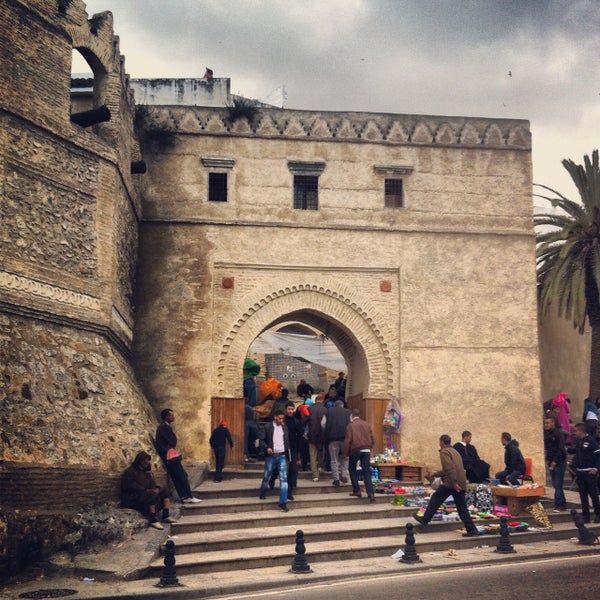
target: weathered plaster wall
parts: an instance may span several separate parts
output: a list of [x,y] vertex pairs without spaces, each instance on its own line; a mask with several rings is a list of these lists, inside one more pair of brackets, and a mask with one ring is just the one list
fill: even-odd
[[539,346],[540,350],[542,402],[552,398],[560,392],[566,392],[572,401],[571,408],[571,417],[574,423],[578,422],[581,418],[583,409],[583,400],[589,395],[591,332],[589,325],[582,336],[573,326],[572,322],[564,318],[559,318],[555,311],[550,311],[545,315],[539,318]]
[[[532,223],[530,142],[527,123],[439,117],[263,110],[252,127],[245,121],[228,126],[222,109],[154,108],[155,122],[181,134],[175,147],[150,161],[141,240],[144,255],[153,257],[141,264],[140,289],[168,289],[165,297],[140,298],[136,333],[138,362],[147,374],[148,396],[158,404],[175,404],[184,412],[183,437],[201,442],[192,450],[205,457],[211,395],[238,397],[240,364],[254,335],[285,315],[329,321],[349,343],[343,352],[348,361],[360,355],[351,371],[350,394],[361,392],[367,397],[399,396],[406,416],[402,432],[402,451],[437,466],[438,435],[449,432],[456,440],[464,428],[472,429],[479,450],[496,471],[502,464],[501,431],[510,431],[541,472],[542,456],[535,288],[534,239]],[[292,178],[287,161],[323,161],[326,166],[319,180],[319,211],[292,210]],[[229,202],[207,203],[207,172],[200,159],[207,156],[234,159],[229,175]],[[374,165],[398,165],[413,168],[404,178],[405,209],[383,209],[383,178]],[[391,282],[391,292],[382,292],[381,281]],[[233,279],[234,287],[224,287],[223,279]]]

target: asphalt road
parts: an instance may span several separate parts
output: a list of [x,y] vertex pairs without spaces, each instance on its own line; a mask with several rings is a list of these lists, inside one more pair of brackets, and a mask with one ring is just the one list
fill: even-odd
[[270,600],[396,600],[401,598],[409,600],[480,600],[557,600],[596,600],[600,595],[600,547],[599,554],[595,556],[540,560],[517,563],[499,564],[463,569],[440,570],[355,580],[324,584],[308,585],[273,592],[263,591],[255,593],[221,597],[239,600],[258,597]]

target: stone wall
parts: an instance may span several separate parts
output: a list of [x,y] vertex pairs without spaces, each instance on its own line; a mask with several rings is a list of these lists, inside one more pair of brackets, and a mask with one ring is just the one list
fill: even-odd
[[[0,458],[5,476],[7,463],[16,465],[0,493],[4,526],[0,526],[0,542],[12,569],[60,544],[60,532],[68,529],[68,513],[76,502],[86,506],[109,493],[114,497],[114,476],[132,461],[138,450],[153,450],[151,437],[157,425],[155,414],[145,399],[130,359],[133,331],[133,302],[142,186],[139,176],[131,176],[131,163],[141,157],[133,129],[135,106],[109,12],[88,19],[83,1],[13,0],[0,4],[0,160]],[[85,56],[94,74],[93,107],[107,106],[112,120],[85,128],[71,122],[70,81],[72,53],[75,48]],[[62,469],[55,493],[48,492],[46,478],[32,476],[44,467]],[[19,469],[31,475],[24,489],[14,490],[10,482],[24,481],[13,476]],[[64,499],[66,488],[82,485],[81,470],[89,469],[84,489]],[[43,514],[61,514],[59,527]]]

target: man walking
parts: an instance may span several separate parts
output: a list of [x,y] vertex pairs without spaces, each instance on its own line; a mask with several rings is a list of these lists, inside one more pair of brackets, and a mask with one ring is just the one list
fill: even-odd
[[342,400],[336,400],[333,407],[328,409],[326,414],[325,437],[329,453],[334,486],[339,486],[341,480],[343,484],[348,482],[348,458],[344,453],[344,444],[347,424],[350,422],[350,411],[343,404]]
[[262,501],[266,498],[266,494],[272,474],[276,472],[280,481],[280,493],[279,508],[285,512],[289,511],[287,504],[288,498],[288,490],[287,469],[290,452],[290,444],[288,431],[284,421],[284,413],[280,410],[276,410],[274,416],[273,421],[266,424],[264,434],[265,432],[266,454],[263,477],[259,497]]
[[451,436],[443,434],[439,439],[440,451],[440,458],[442,469],[426,476],[442,477],[442,481],[438,488],[431,497],[423,516],[420,516],[417,512],[413,513],[413,518],[423,525],[427,525],[431,520],[442,503],[451,495],[454,499],[458,514],[466,528],[465,538],[479,535],[477,529],[472,520],[466,504],[466,493],[467,479],[461,456],[451,445]]
[[585,523],[590,523],[590,513],[589,500],[588,496],[591,497],[595,515],[594,523],[600,523],[600,505],[598,485],[598,475],[600,468],[600,449],[596,440],[589,435],[586,430],[585,424],[577,423],[574,429],[574,435],[577,441],[575,451],[575,456],[571,466],[576,470],[576,476],[578,485],[581,504],[581,512]]
[[214,452],[216,465],[215,469],[214,482],[223,482],[223,471],[225,463],[226,453],[226,446],[227,441],[233,450],[233,440],[226,421],[221,421],[217,427],[212,432],[209,443]]
[[349,459],[349,473],[353,491],[349,494],[359,498],[363,495],[360,490],[358,482],[357,465],[360,462],[365,486],[370,502],[374,503],[375,499],[370,462],[370,452],[374,445],[374,438],[372,430],[369,424],[360,418],[360,411],[356,407],[352,412],[351,420],[346,429],[344,445],[344,453]]
[[319,469],[324,466],[324,454],[323,449],[324,445],[323,432],[323,419],[327,410],[324,405],[324,393],[322,392],[317,395],[315,404],[310,406],[309,421],[308,419],[309,429],[309,446],[310,464],[314,482],[319,481]]

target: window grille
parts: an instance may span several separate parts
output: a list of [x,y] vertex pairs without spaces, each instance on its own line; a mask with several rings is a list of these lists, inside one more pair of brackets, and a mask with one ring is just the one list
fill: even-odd
[[300,175],[294,175],[294,209],[309,210],[318,210],[318,176]]
[[385,179],[385,208],[401,208],[403,205],[403,183],[402,179]]

